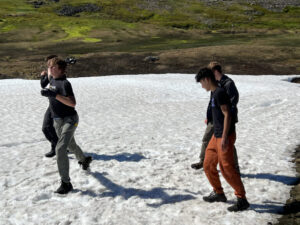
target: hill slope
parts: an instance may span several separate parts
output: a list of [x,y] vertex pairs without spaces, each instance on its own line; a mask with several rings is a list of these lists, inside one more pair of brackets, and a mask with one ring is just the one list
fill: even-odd
[[[42,0],[36,1],[18,0],[14,1],[2,0],[0,4],[0,71],[1,77],[22,77],[33,78],[42,68],[42,60],[47,55],[55,53],[64,57],[72,55],[79,59],[78,64],[71,71],[72,76],[81,76],[135,73],[194,72],[212,59],[219,60],[227,66],[227,72],[233,73],[270,74],[300,73],[299,63],[300,59],[300,39],[298,33],[300,29],[300,1],[266,0],[226,1],[216,0],[189,0],[185,1],[165,0],[84,0]],[[149,55],[158,56],[159,60],[155,62],[144,60]]]

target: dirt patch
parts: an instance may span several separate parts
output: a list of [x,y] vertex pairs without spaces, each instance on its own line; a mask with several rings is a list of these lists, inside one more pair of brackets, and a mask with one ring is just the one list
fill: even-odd
[[296,149],[295,154],[295,158],[294,162],[295,164],[299,179],[298,178],[298,182],[291,190],[290,195],[290,199],[288,199],[284,208],[283,216],[281,217],[276,225],[287,225],[300,224],[300,176],[300,147],[299,145]]
[[300,83],[300,77],[296,77],[292,79],[291,82],[296,83]]
[[[197,73],[200,68],[205,66],[212,60],[216,60],[224,65],[225,73],[233,74],[262,75],[269,75],[267,74],[279,75],[300,74],[299,62],[291,59],[291,51],[284,49],[269,47],[253,47],[249,50],[249,46],[228,46],[215,46],[173,50],[169,50],[158,52],[127,53],[117,52],[103,52],[75,55],[77,62],[74,66],[70,66],[68,70],[68,76],[73,77],[99,76],[110,75],[134,74],[167,73]],[[30,55],[16,54],[19,57],[2,58],[0,61],[0,78],[16,78],[37,79],[39,74],[44,68],[44,59],[46,55],[34,54]],[[157,58],[159,60],[145,60],[148,56]],[[73,55],[58,54],[63,58]],[[276,57],[271,57],[275,51],[277,53]]]

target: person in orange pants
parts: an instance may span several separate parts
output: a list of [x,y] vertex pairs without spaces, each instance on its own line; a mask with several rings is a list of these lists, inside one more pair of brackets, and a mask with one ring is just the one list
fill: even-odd
[[209,181],[213,188],[213,190],[210,195],[203,197],[203,200],[209,202],[226,202],[227,200],[222,187],[217,169],[218,162],[222,174],[225,179],[235,191],[235,194],[237,198],[237,202],[228,208],[229,211],[241,211],[248,208],[249,204],[246,198],[246,193],[240,175],[235,168],[234,155],[234,144],[236,139],[235,126],[235,118],[232,118],[231,111],[230,112],[231,104],[229,97],[224,89],[218,86],[218,85],[212,70],[203,67],[198,73],[195,78],[197,82],[200,82],[203,88],[211,92],[211,101],[214,129],[214,133],[207,147],[204,163],[204,171]]

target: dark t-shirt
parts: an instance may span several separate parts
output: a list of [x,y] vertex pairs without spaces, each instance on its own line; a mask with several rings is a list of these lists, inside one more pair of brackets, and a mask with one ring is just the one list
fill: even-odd
[[[211,103],[212,111],[213,118],[214,132],[215,137],[219,138],[222,137],[224,125],[224,114],[223,114],[220,106],[223,105],[228,105],[230,110],[231,106],[231,103],[229,97],[226,92],[223,88],[217,87],[217,89],[213,92],[212,93]],[[235,130],[235,124],[234,120],[231,120],[231,122],[229,132],[228,134],[230,134],[234,132]]]
[[[50,79],[50,84],[49,89],[50,89],[56,93],[66,97],[74,96],[74,95],[71,84],[66,78],[65,75],[64,77],[55,79],[53,78]],[[52,112],[53,118],[63,118],[67,116],[72,116],[76,114],[76,110],[72,107],[66,105],[55,99],[56,98],[49,98],[51,111]]]
[[[237,105],[239,101],[239,94],[234,82],[232,79],[225,75],[223,75],[218,83],[218,86],[224,88],[230,99],[231,103],[231,109],[232,117],[236,124],[238,121],[238,112]],[[207,115],[206,117],[208,122],[212,122],[213,121],[212,114],[211,101],[211,97],[210,95],[210,100],[207,109]]]

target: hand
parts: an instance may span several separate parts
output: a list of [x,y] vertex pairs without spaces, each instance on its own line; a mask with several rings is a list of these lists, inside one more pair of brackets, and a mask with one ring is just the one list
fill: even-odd
[[51,97],[55,98],[57,94],[53,91],[49,89],[42,89],[41,91],[41,95],[47,97]]
[[222,143],[221,141],[222,147],[222,151],[225,152],[229,149],[227,149],[228,145],[228,138],[226,137],[222,137]]
[[45,70],[41,72],[41,76],[43,76],[47,75],[47,72]]

